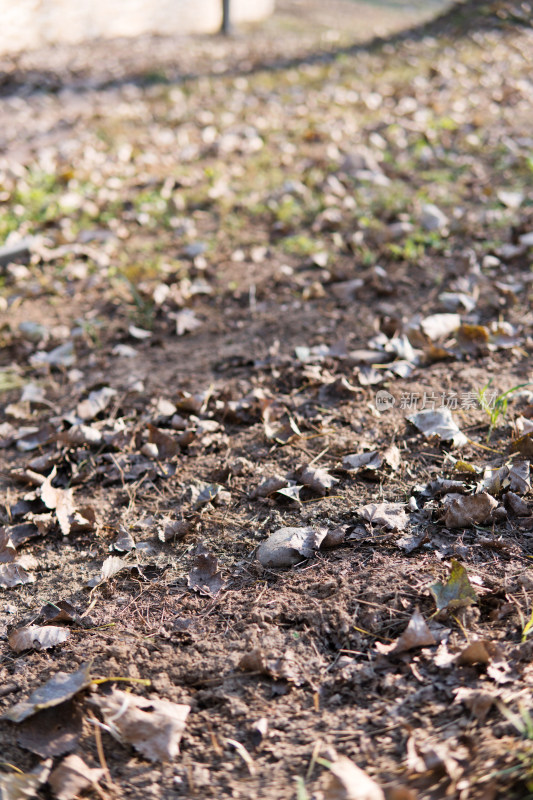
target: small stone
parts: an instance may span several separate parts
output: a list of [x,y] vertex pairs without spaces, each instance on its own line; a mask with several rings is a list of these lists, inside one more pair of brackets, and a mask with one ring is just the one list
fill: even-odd
[[428,231],[439,231],[445,228],[448,224],[448,219],[444,213],[439,208],[433,204],[425,204],[422,208],[419,220],[422,227]]

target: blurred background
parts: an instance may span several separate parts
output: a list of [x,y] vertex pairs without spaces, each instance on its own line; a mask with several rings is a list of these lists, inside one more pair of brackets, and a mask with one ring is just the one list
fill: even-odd
[[222,27],[242,32],[251,24],[274,22],[284,30],[322,29],[332,38],[343,33],[355,37],[387,33],[396,28],[433,15],[447,5],[445,0],[328,0],[212,0],[93,0],[89,3],[76,0],[0,0],[0,17],[2,21],[2,35],[0,41],[0,53],[20,53],[59,43],[76,44],[99,38],[134,37],[147,34],[168,35],[217,33]]

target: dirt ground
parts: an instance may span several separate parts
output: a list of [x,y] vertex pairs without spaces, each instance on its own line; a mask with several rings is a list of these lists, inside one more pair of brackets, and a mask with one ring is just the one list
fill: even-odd
[[[526,5],[470,3],[423,27],[420,9],[382,11],[338,0],[325,20],[323,5],[289,0],[263,28],[232,39],[150,40],[48,50],[1,63],[0,237],[21,252],[12,259],[0,249],[0,490],[0,713],[0,790],[1,797],[197,798],[457,800],[533,797],[532,649],[533,521],[529,468],[533,447],[532,325],[533,163],[530,7]],[[147,700],[145,720],[160,699],[191,707],[177,735],[158,722],[135,747],[135,732],[117,732],[125,706],[106,716],[105,705],[118,689]],[[89,662],[89,678],[58,704],[35,702],[24,721],[13,722],[13,707],[61,671],[72,674]],[[287,527],[306,530],[306,545],[290,544],[289,567],[257,558],[270,534]],[[93,786],[62,782],[60,766],[74,752],[95,770]],[[344,755],[375,781],[366,795],[354,777],[334,777]],[[440,432],[423,433],[407,416],[432,409],[443,414]]]

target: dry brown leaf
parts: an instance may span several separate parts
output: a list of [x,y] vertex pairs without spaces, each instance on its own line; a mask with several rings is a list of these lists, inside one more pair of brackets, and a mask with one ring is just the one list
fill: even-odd
[[158,453],[158,457],[166,459],[174,456],[180,449],[180,445],[176,438],[169,433],[160,429],[149,423],[147,427],[149,434],[149,442],[157,446]]
[[308,466],[301,466],[294,474],[294,478],[321,496],[325,496],[328,490],[332,488],[338,481],[325,470]]
[[98,390],[90,392],[89,396],[78,404],[76,410],[77,416],[84,421],[88,421],[93,419],[100,413],[105,410],[110,403],[112,399],[116,394],[115,390],[107,386]]
[[288,479],[279,475],[275,475],[266,479],[256,487],[252,494],[253,497],[267,497],[282,489],[287,487],[289,483]]
[[374,525],[397,531],[404,530],[408,523],[408,516],[402,503],[371,503],[357,509],[357,513],[364,519]]
[[27,798],[33,798],[36,796],[40,786],[45,783],[49,775],[52,764],[51,757],[41,764],[29,773],[15,772],[0,775],[0,797],[4,800],[24,800]]
[[159,698],[143,698],[114,688],[110,694],[96,698],[92,702],[99,708],[110,731],[119,741],[130,744],[139,752],[151,761],[165,761],[173,758],[179,754],[179,743],[185,728],[185,723],[191,707],[184,704],[178,704]]
[[196,591],[216,595],[221,589],[223,585],[222,573],[218,571],[218,559],[211,553],[207,551],[200,545],[197,549],[194,559],[193,564],[188,577],[188,587]]
[[97,784],[105,774],[104,770],[100,768],[90,768],[79,755],[71,754],[66,757],[53,771],[49,777],[48,782],[52,790],[56,800],[74,800],[83,791],[88,788]]
[[405,630],[395,642],[390,644],[376,643],[376,647],[380,653],[385,655],[400,654],[412,649],[417,648],[435,645],[437,643],[422,615],[417,608],[413,614]]
[[[5,564],[0,564],[0,588],[11,588],[17,585],[23,585],[35,582],[35,576],[24,567],[20,557],[17,562]],[[34,558],[34,565],[27,569],[37,567],[37,562]],[[26,557],[27,562],[32,557]]]
[[383,456],[376,450],[358,454],[351,454],[344,457],[342,464],[343,468],[348,471],[358,472],[363,471],[375,471],[381,468],[383,461]]
[[81,737],[83,726],[83,717],[80,706],[74,701],[69,701],[59,705],[39,712],[20,723],[18,730],[17,741],[20,746],[43,757],[56,757],[72,751],[76,748]]
[[471,712],[482,725],[484,723],[492,706],[498,700],[492,688],[491,692],[464,687],[455,690],[455,698],[456,702],[462,702]]
[[66,628],[55,626],[43,626],[32,625],[12,631],[7,638],[11,647],[16,652],[20,652],[33,649],[39,650],[54,647],[64,642],[70,636],[70,631]]
[[40,488],[40,492],[41,498],[46,507],[55,511],[61,530],[64,535],[69,535],[71,528],[72,518],[75,512],[72,489],[64,489],[53,487],[52,482],[56,475],[56,468],[54,467],[52,473],[46,477]]
[[483,640],[479,639],[472,642],[465,647],[456,657],[456,663],[461,666],[471,666],[475,664],[487,665],[493,660],[501,660],[502,656],[499,650],[495,644],[487,640]]
[[409,416],[406,418],[428,438],[437,437],[444,441],[451,441],[454,447],[460,447],[465,445],[468,441],[466,436],[462,433],[453,419],[452,414],[449,408],[441,408],[434,410],[430,409],[424,410]]
[[88,687],[91,683],[90,664],[86,663],[73,673],[58,672],[44,684],[36,689],[27,700],[20,701],[3,714],[2,718],[18,723],[44,709],[56,706],[69,700],[79,692]]
[[462,495],[451,493],[445,496],[443,503],[445,511],[444,522],[447,528],[453,529],[458,528],[467,527],[478,524],[483,524],[491,520],[493,511],[497,508],[498,504],[497,500],[486,492],[474,495]]
[[385,796],[379,785],[354,763],[346,757],[341,757],[330,765],[326,778],[324,793],[325,800],[385,800]]

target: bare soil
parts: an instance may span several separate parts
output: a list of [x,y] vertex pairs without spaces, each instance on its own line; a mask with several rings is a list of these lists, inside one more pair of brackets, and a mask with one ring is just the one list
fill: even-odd
[[[290,0],[263,29],[229,40],[115,42],[27,55],[4,65],[0,170],[2,236],[33,236],[30,255],[2,268],[1,565],[32,555],[29,582],[0,589],[0,709],[3,713],[61,670],[70,673],[89,660],[94,678],[129,678],[132,693],[191,705],[177,758],[153,763],[91,722],[88,695],[109,691],[112,681],[75,697],[83,721],[75,743],[53,752],[57,732],[43,720],[37,753],[19,743],[19,726],[0,719],[1,770],[29,772],[50,752],[56,767],[68,749],[108,772],[93,797],[324,799],[361,796],[328,788],[328,761],[345,754],[379,783],[388,799],[533,797],[531,730],[532,647],[526,626],[532,611],[533,508],[528,484],[520,516],[510,507],[506,484],[494,489],[500,512],[485,522],[446,528],[443,496],[423,494],[436,478],[460,479],[467,494],[480,490],[483,471],[530,461],[531,441],[520,439],[519,417],[533,419],[529,388],[511,395],[492,432],[477,395],[489,383],[493,396],[531,382],[531,249],[519,238],[533,230],[531,107],[533,38],[522,6],[472,4],[481,17],[478,33],[465,32],[462,13],[400,35],[396,31],[422,16],[390,9],[365,21],[355,40],[346,20],[361,21],[365,7],[337,1],[327,21],[323,7]],[[263,567],[256,558],[257,545],[282,526],[344,529],[338,544],[283,570]],[[42,620],[42,607],[67,601],[79,616],[58,622],[71,634],[56,647],[15,651],[9,638],[14,629]],[[459,448],[419,433],[406,416],[431,404],[448,404],[468,441]],[[324,492],[304,485],[294,498],[255,491],[267,477],[294,476],[305,465],[322,468],[338,482]],[[465,567],[478,599],[438,611],[430,585],[447,581],[456,560]],[[40,485],[53,471],[52,488],[70,490],[86,522],[62,531],[58,514],[43,502]],[[464,327],[429,341],[420,321],[451,309],[443,293],[467,295],[474,305],[457,309]],[[80,420],[80,403],[105,386],[116,391],[108,405],[84,420],[104,438],[69,443],[67,434]],[[345,455],[397,446],[400,466],[352,474],[342,465]],[[436,644],[388,654],[383,649],[402,634],[417,608],[429,624]],[[376,502],[402,504],[410,518],[403,532],[364,521],[363,505]],[[353,351],[389,352],[406,335],[418,352],[368,369]],[[190,576],[205,551],[217,559],[222,588]],[[125,567],[108,580],[88,586],[110,554],[124,558]],[[39,355],[71,342],[72,360],[42,365]],[[447,218],[433,231],[420,222],[429,202]],[[389,391],[395,405],[379,411],[376,391]],[[126,531],[137,545],[125,552],[116,541]],[[483,643],[485,655],[464,654],[473,642]],[[43,394],[20,399],[28,384]],[[197,497],[210,484],[212,502]],[[383,39],[366,44],[377,26]],[[54,796],[46,784],[34,796]]]

